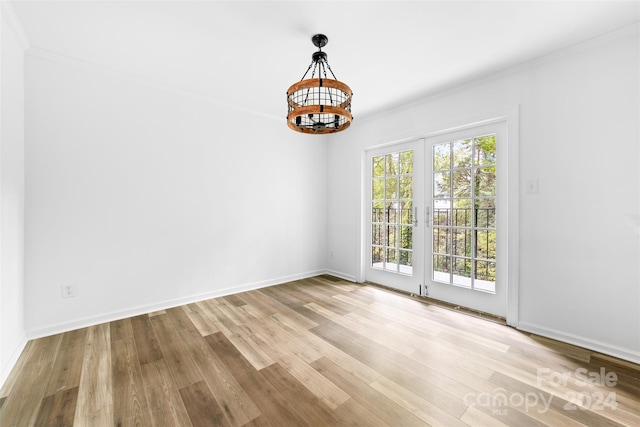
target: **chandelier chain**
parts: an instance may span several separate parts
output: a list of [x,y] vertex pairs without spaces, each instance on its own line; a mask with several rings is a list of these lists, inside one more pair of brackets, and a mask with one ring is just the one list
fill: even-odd
[[307,74],[314,64],[314,62],[312,61],[309,66],[308,68],[302,77],[301,80],[304,80]]
[[[310,70],[313,65],[312,75],[311,73],[311,78],[312,80],[315,75],[316,69],[318,65],[318,63],[314,61],[310,64],[309,68]],[[308,97],[310,92],[310,88],[307,88],[306,95],[304,100],[304,104],[306,104],[308,100]],[[305,77],[306,75],[308,73],[305,73]],[[304,80],[304,75],[303,78]]]

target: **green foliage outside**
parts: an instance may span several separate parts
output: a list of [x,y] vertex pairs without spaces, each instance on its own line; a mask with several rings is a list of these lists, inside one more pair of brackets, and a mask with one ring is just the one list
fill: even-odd
[[[446,273],[452,272],[456,275],[495,282],[496,266],[495,198],[496,194],[496,135],[487,135],[469,139],[438,144],[433,147],[433,236],[434,270]],[[372,157],[372,244],[379,247],[373,247],[372,263],[385,262],[412,266],[413,177],[413,150]],[[475,275],[472,260],[475,256]],[[475,248],[471,245],[475,239]]]
[[382,246],[373,250],[372,263],[385,262],[412,267],[412,261],[413,183],[413,151],[405,151],[372,158],[373,165],[372,190],[372,244]]
[[[474,277],[481,280],[495,281],[496,238],[495,227],[496,165],[496,135],[487,135],[470,139],[454,141],[434,146],[433,153],[434,186],[433,191],[436,202],[434,208],[434,239],[433,243],[434,257],[434,270],[465,277]],[[474,275],[471,260],[476,258]],[[475,250],[472,244],[475,238]]]

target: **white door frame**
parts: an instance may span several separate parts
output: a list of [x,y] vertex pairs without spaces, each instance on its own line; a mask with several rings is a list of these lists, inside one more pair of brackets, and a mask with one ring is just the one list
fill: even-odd
[[367,222],[367,215],[370,215],[369,202],[366,197],[367,192],[365,186],[369,184],[370,178],[366,176],[367,166],[367,151],[375,149],[430,137],[442,134],[493,123],[500,121],[506,121],[507,127],[508,143],[501,153],[509,160],[502,167],[500,173],[507,175],[507,194],[508,200],[503,215],[508,216],[508,223],[505,231],[507,235],[507,258],[508,262],[506,275],[507,279],[507,291],[506,324],[517,328],[519,319],[519,197],[520,189],[519,166],[519,106],[515,105],[507,110],[497,114],[486,115],[463,125],[449,127],[435,131],[428,131],[421,135],[391,142],[365,147],[361,152],[361,172],[360,176],[361,194],[361,208],[359,236],[359,264],[357,269],[356,282],[363,282],[365,278],[366,255],[366,245],[370,244],[366,240],[367,234],[365,229]]

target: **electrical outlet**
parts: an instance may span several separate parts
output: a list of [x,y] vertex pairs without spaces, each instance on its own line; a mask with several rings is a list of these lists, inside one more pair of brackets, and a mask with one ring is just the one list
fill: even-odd
[[76,297],[76,287],[73,285],[63,285],[62,288],[62,297],[65,298],[69,298]]

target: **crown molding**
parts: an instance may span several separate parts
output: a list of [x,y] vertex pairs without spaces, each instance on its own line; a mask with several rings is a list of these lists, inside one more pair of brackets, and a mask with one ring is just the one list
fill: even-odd
[[19,43],[23,50],[23,51],[27,51],[30,47],[30,43],[27,36],[17,15],[10,1],[8,0],[0,0],[0,14]]

